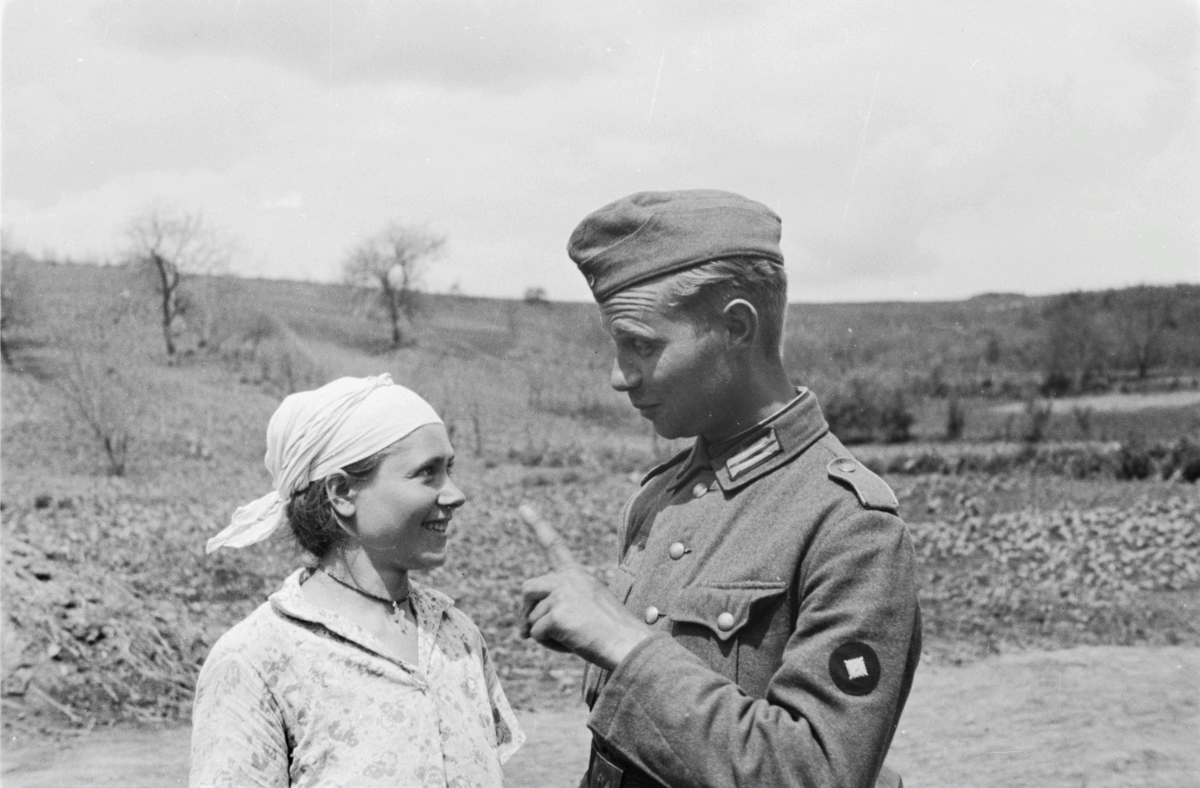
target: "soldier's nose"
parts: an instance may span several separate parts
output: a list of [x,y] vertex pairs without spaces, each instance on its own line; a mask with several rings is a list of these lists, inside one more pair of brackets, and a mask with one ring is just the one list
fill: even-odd
[[625,370],[617,359],[613,364],[610,376],[610,386],[619,392],[626,392],[636,387],[639,379],[637,375],[631,370]]

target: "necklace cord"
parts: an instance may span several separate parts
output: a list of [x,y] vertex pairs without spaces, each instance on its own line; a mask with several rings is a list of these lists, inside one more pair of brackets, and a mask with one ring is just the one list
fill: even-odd
[[320,567],[321,571],[331,579],[340,585],[364,597],[383,603],[390,605],[395,613],[400,614],[400,605],[408,601],[411,596],[411,586],[406,594],[402,597],[398,599],[394,599],[373,594],[366,591],[348,582],[337,577],[324,567]]

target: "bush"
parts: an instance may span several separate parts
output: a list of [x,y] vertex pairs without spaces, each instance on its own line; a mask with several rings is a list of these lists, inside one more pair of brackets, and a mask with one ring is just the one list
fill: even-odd
[[1089,440],[1092,436],[1095,411],[1093,407],[1084,407],[1074,406],[1071,412],[1082,440]]
[[1121,445],[1118,455],[1118,478],[1132,480],[1142,480],[1150,477],[1153,473],[1155,464],[1148,447],[1138,439]]
[[1200,438],[1195,438],[1183,436],[1171,449],[1168,455],[1168,463],[1165,469],[1170,478],[1174,478],[1187,482],[1195,482],[1200,480]]
[[911,438],[911,427],[915,420],[902,391],[896,389],[887,403],[882,407],[879,414],[879,431],[885,443],[901,443],[908,442]]
[[876,472],[904,474],[974,474],[1001,475],[1020,470],[1081,480],[1104,479],[1127,481],[1153,479],[1195,482],[1200,479],[1200,438],[1188,434],[1176,440],[1151,444],[1137,439],[1124,442],[1038,445],[1026,444],[1017,449],[1005,446],[943,451],[931,447],[914,454],[896,454],[884,461],[874,460],[869,463]]
[[911,439],[911,428],[915,420],[908,397],[901,388],[889,388],[879,383],[861,378],[853,378],[823,398],[822,409],[832,431],[844,442],[849,444],[873,442],[902,443]]
[[948,400],[947,410],[946,429],[945,435],[947,440],[958,440],[962,435],[965,428],[965,416],[960,399],[957,395],[952,395]]
[[1045,439],[1053,413],[1051,402],[1043,402],[1034,397],[1030,397],[1026,402],[1021,427],[1021,439],[1028,443],[1037,443]]

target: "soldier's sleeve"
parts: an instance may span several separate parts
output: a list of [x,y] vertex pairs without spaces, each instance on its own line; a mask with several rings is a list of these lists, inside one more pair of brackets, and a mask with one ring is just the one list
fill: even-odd
[[897,516],[862,508],[820,532],[805,555],[798,577],[800,605],[781,663],[763,699],[749,698],[734,681],[721,675],[665,634],[644,641],[617,666],[597,698],[588,725],[598,738],[668,786],[776,785],[781,786],[871,786],[879,771],[910,684],[919,649],[919,622],[912,550],[905,527]]

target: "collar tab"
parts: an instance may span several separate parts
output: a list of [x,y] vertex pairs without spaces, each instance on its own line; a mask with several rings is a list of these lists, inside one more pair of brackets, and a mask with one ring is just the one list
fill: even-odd
[[795,397],[774,415],[746,433],[738,443],[716,458],[712,464],[719,485],[724,493],[731,493],[772,472],[801,454],[829,431],[815,397],[808,389],[799,388]]
[[769,429],[766,434],[756,440],[744,449],[731,457],[725,462],[724,468],[730,479],[735,480],[740,476],[782,452],[779,441],[774,429]]

